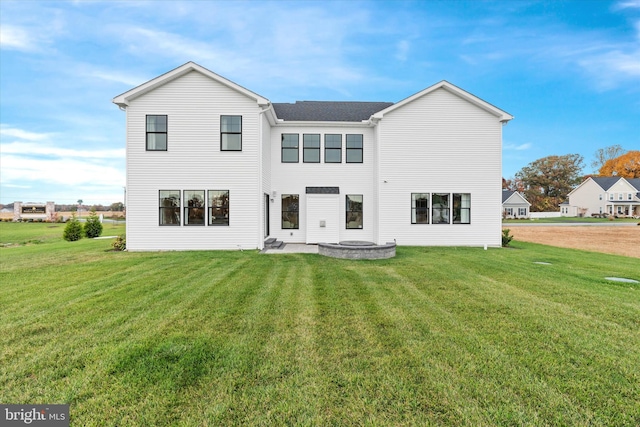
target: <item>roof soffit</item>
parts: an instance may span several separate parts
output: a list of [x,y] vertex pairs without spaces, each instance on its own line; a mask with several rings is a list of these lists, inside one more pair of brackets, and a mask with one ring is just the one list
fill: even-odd
[[193,62],[188,62],[164,74],[146,82],[126,92],[115,97],[112,102],[122,107],[126,107],[130,101],[170,82],[192,71],[198,72],[205,76],[226,86],[249,98],[254,100],[260,105],[266,106],[270,104],[269,100],[219,75]]

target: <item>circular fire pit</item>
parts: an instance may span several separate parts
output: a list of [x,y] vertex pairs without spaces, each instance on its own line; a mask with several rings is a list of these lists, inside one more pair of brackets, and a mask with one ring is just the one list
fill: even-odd
[[373,242],[361,241],[355,241],[342,241],[337,244],[325,243],[318,243],[318,253],[325,256],[337,258],[350,259],[385,259],[395,257],[396,251],[396,244],[392,242],[381,245],[377,245]]

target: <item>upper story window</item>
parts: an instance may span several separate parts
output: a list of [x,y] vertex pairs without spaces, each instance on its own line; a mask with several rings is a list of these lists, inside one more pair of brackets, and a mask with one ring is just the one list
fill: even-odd
[[159,225],[180,225],[180,207],[181,205],[180,190],[160,190],[159,195]]
[[216,226],[229,226],[229,190],[209,190],[208,193],[209,207],[208,224]]
[[204,225],[205,211],[205,194],[204,190],[184,190],[184,201],[185,205],[184,210],[184,225]]
[[346,195],[346,229],[363,229],[363,195]]
[[146,151],[167,151],[167,115],[146,115]]
[[618,195],[618,199],[621,200],[623,200],[623,193],[619,193]]
[[411,193],[411,224],[429,224],[429,201],[430,193]]
[[223,115],[221,118],[220,130],[221,134],[221,151],[242,151],[242,116]]
[[320,163],[320,134],[303,134],[303,163]]
[[363,163],[363,134],[346,134],[346,163]]
[[614,193],[610,193],[609,196],[609,200],[612,201],[614,200]]
[[599,200],[603,200],[603,195],[601,194],[599,194]]
[[299,134],[282,134],[281,139],[282,148],[281,161],[284,163],[299,163]]
[[628,200],[632,200],[633,199],[633,195],[632,193],[628,193]]
[[342,159],[342,134],[325,134],[325,144],[324,159],[325,163],[341,163]]

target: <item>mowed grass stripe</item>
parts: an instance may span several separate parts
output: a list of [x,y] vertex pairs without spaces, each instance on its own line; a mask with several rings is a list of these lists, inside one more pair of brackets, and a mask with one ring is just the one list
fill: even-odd
[[[76,245],[50,239],[41,244],[1,249],[1,256],[0,337],[0,401],[71,402],[74,425],[553,425],[637,425],[640,418],[639,392],[640,302],[638,285],[609,283],[602,279],[604,270],[632,276],[640,274],[636,260],[519,243],[514,250],[485,250],[474,248],[398,248],[398,256],[392,260],[362,261],[337,260],[306,254],[266,256],[251,252],[221,252],[113,253],[105,241],[86,241]],[[41,267],[31,254],[41,254],[44,246],[65,260],[57,270],[50,258]],[[537,260],[553,261],[552,267],[532,264]]]

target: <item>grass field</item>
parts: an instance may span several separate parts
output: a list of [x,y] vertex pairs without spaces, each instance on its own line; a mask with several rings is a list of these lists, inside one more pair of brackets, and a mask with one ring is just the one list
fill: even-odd
[[[396,259],[373,261],[338,260],[311,254],[261,255],[254,251],[133,253],[110,251],[110,240],[62,241],[62,225],[0,223],[0,322],[0,403],[69,403],[72,426],[115,425],[558,425],[640,425],[640,285],[605,281],[606,275],[640,280],[638,259],[513,242],[514,249],[440,248],[398,247]],[[122,233],[121,229],[106,227],[104,235]]]

